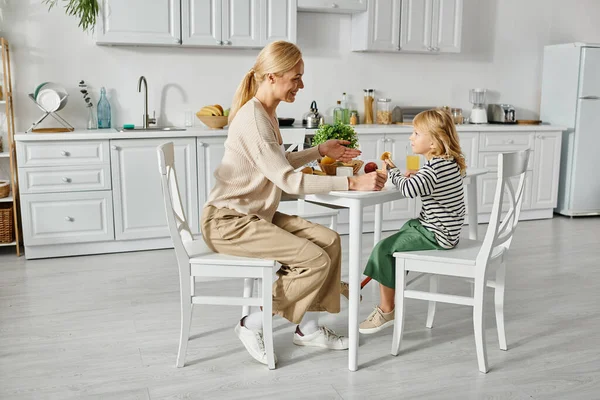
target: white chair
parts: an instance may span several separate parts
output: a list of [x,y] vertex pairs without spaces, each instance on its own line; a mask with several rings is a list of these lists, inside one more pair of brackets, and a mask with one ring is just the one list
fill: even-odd
[[[290,215],[296,215],[305,219],[318,218],[328,218],[330,223],[329,228],[333,230],[337,230],[337,226],[339,211],[340,210],[308,202],[302,199],[296,200],[287,200],[281,202],[277,210],[282,213]],[[283,143],[287,145],[286,151],[291,151],[296,150],[300,151],[304,149],[305,133],[303,129],[282,129],[281,132]]]
[[[393,253],[396,260],[396,272],[395,319],[391,355],[398,355],[402,337],[404,320],[404,298],[429,300],[429,306],[426,327],[432,328],[436,301],[472,306],[475,342],[479,369],[482,373],[487,373],[488,369],[483,312],[486,285],[495,289],[495,310],[500,349],[507,350],[506,339],[504,328],[504,297],[506,264],[506,258],[518,221],[523,198],[525,176],[530,150],[519,152],[498,155],[498,177],[493,206],[487,231],[483,241],[470,240],[461,238],[459,244],[452,250],[401,252]],[[474,294],[470,296],[461,296],[438,293],[438,275],[466,278],[474,284]],[[430,274],[430,292],[406,289],[406,271]],[[495,271],[495,281],[488,280],[488,275]],[[512,184],[517,178],[518,182],[516,192]]]
[[[269,369],[275,369],[273,346],[272,319],[272,284],[274,273],[281,266],[276,261],[262,259],[230,256],[213,252],[203,241],[201,235],[192,235],[183,210],[174,164],[174,156],[173,143],[169,142],[157,147],[160,173],[168,225],[175,251],[179,270],[181,301],[181,326],[179,347],[176,366],[180,367],[184,366],[190,328],[193,304],[202,304],[240,306],[262,306],[264,311],[263,326],[264,341]],[[263,286],[262,297],[250,298],[244,290],[244,297],[196,295],[194,277],[248,278],[251,282],[258,280],[269,282]]]

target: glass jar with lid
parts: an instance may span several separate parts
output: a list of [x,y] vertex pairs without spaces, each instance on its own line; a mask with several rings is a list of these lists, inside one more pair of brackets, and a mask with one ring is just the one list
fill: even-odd
[[453,118],[454,124],[463,124],[464,120],[461,108],[452,108],[451,110],[451,114]]
[[376,124],[391,124],[392,122],[391,99],[387,98],[381,98],[377,100]]

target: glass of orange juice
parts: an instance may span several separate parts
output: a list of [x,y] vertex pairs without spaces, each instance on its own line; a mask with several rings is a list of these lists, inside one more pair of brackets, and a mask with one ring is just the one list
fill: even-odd
[[409,143],[406,148],[406,169],[409,170],[415,170],[413,171],[419,170],[420,166],[420,160],[419,155],[413,153]]

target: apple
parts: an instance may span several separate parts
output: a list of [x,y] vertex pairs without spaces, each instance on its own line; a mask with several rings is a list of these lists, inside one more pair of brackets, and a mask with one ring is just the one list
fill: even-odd
[[369,162],[365,164],[364,168],[364,172],[366,173],[370,173],[375,171],[378,169],[378,165],[374,162]]

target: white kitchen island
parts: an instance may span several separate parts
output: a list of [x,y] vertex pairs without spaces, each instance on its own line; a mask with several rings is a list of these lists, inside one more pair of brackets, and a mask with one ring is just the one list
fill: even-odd
[[[177,170],[182,199],[193,231],[199,233],[201,209],[213,184],[213,173],[222,158],[227,130],[196,129],[184,131],[152,132],[104,130],[49,134],[16,134],[16,139],[25,254],[27,259],[165,248],[172,247],[167,228],[157,167],[156,146],[171,140],[175,146]],[[487,222],[493,201],[497,154],[531,148],[533,152],[528,170],[521,219],[551,218],[557,199],[562,127],[545,125],[533,126],[507,125],[459,125],[457,129],[469,168],[487,168],[491,173],[478,178],[478,222]],[[383,151],[390,151],[399,166],[405,165],[406,146],[413,127],[401,125],[357,125],[356,129],[363,159],[377,159]],[[418,200],[402,199],[383,205],[383,230],[396,230],[408,219],[417,215]],[[374,207],[366,207],[364,215],[364,232],[374,231]],[[340,210],[338,231],[343,234],[348,232],[348,211]],[[307,136],[315,130],[306,130]]]

